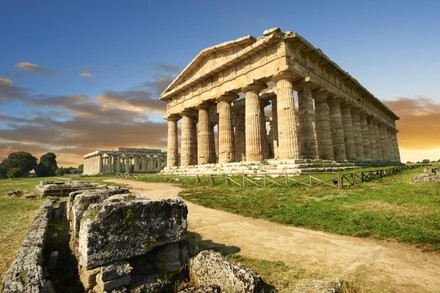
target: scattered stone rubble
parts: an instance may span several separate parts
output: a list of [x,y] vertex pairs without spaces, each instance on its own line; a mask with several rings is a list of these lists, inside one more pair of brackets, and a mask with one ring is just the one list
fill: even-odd
[[218,253],[211,251],[202,251],[190,261],[190,280],[197,286],[210,286],[215,285],[219,286],[223,292],[260,292],[263,285],[263,281],[261,277],[250,269],[243,266],[228,262]]
[[56,181],[42,181],[36,186],[36,190],[41,197],[46,197],[53,196],[57,197],[68,196],[72,192],[80,190],[91,189],[99,189],[104,188],[107,186],[89,182],[81,181],[70,181],[66,182]]
[[413,177],[413,182],[418,183],[436,182],[440,182],[440,171],[437,169],[439,168],[424,168],[423,174],[420,174]]
[[[55,206],[56,199],[46,201],[31,225],[28,235],[17,255],[16,259],[9,269],[3,282],[3,292],[56,292],[49,274],[56,269],[57,259],[59,255],[58,251],[47,250],[51,241],[57,241],[48,231],[52,220],[61,217],[65,214],[70,222],[70,249],[77,260],[78,270],[78,278],[86,292],[94,293],[109,292],[162,292],[169,290],[170,280],[178,276],[185,280],[180,287],[183,293],[214,292],[261,292],[263,281],[260,276],[248,268],[230,263],[219,254],[211,251],[203,251],[190,261],[189,245],[185,238],[187,227],[187,206],[182,200],[173,199],[152,200],[140,195],[131,194],[128,189],[108,186],[89,185],[90,189],[70,192],[68,203],[62,202]],[[45,248],[49,256],[44,260]]]

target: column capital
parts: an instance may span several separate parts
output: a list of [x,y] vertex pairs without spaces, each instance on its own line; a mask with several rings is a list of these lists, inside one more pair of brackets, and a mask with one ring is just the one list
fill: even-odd
[[168,121],[173,121],[175,122],[181,119],[181,116],[177,114],[169,114],[165,116],[164,119]]
[[213,103],[213,101],[204,101],[204,102],[196,106],[195,109],[197,110],[201,109],[208,110],[212,107]]
[[184,116],[189,117],[193,118],[192,117],[196,116],[196,110],[191,108],[187,108],[185,109],[179,113],[181,117],[182,116],[183,117]]
[[275,74],[272,78],[272,79],[274,82],[278,82],[280,80],[288,80],[292,82],[293,82],[298,79],[298,75],[293,72],[294,71],[288,70],[284,70]]
[[268,86],[264,83],[260,81],[256,80],[254,80],[254,82],[243,87],[242,90],[242,91],[246,93],[246,92],[253,91],[258,93],[267,87]]
[[222,102],[226,102],[230,103],[238,99],[238,95],[234,93],[226,93],[217,98],[217,101]]

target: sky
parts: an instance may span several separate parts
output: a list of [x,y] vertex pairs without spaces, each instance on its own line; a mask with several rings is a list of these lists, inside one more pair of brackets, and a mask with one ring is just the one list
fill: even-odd
[[402,162],[430,159],[440,160],[440,1],[372,0],[368,1],[338,0],[313,1],[277,0],[268,1],[252,0],[235,1],[181,0],[168,1],[130,0],[0,0],[0,161],[14,151],[28,151],[38,158],[46,152],[55,152],[59,166],[77,166],[82,163],[84,154],[100,149],[116,149],[120,147],[145,147],[166,149],[165,103],[157,99],[160,93],[202,49],[247,35],[258,37],[268,28],[279,27],[284,31],[297,32],[349,73],[400,117],[397,127]]

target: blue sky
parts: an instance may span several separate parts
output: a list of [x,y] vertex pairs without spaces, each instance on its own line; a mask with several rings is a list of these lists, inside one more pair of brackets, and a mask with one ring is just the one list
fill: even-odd
[[157,100],[158,94],[203,48],[247,35],[259,37],[266,28],[279,27],[284,31],[296,31],[358,80],[371,92],[397,112],[402,118],[398,123],[402,160],[440,159],[440,134],[434,133],[440,126],[440,1],[190,1],[120,1],[82,0],[70,1],[0,0],[0,160],[12,151],[25,150],[38,157],[49,150],[55,152],[61,165],[79,165],[83,154],[98,149],[111,149],[121,146],[166,148],[166,126],[162,118],[165,104]]

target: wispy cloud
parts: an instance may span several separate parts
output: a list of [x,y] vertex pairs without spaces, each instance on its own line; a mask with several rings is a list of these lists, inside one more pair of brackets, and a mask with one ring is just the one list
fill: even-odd
[[0,76],[0,103],[5,102],[7,102],[13,100],[21,100],[26,99],[30,91],[28,89],[14,85],[13,81],[7,78],[1,78]]
[[28,62],[20,62],[15,65],[16,68],[32,73],[44,75],[49,76],[53,75],[53,72],[47,69],[42,67],[39,65]]
[[89,65],[82,67],[82,70],[79,75],[80,75],[80,77],[87,79],[94,78],[95,76],[90,72],[91,70],[91,66]]
[[440,103],[429,98],[423,97],[412,98],[404,97],[397,97],[397,100],[389,101],[385,101],[383,102],[401,118],[397,123],[397,126],[399,130],[398,136],[399,144],[402,148],[416,150],[426,150],[440,147],[440,135],[438,135],[440,127]]
[[150,118],[153,113],[164,113],[166,104],[158,99],[158,93],[174,78],[171,74],[166,76],[173,67],[159,66],[163,70],[157,72],[154,78],[145,82],[140,86],[122,91],[105,90],[102,95],[94,97],[83,95],[66,95],[50,96],[33,94],[30,90],[15,86],[11,80],[6,78],[0,78],[0,101],[8,101],[15,98],[19,98],[34,109],[33,114],[26,117],[20,117],[7,113],[0,113],[0,125],[5,125],[0,132],[0,157],[5,157],[11,152],[21,150],[28,151],[37,157],[48,151],[52,151],[57,154],[59,163],[74,165],[80,164],[84,154],[100,149],[114,149],[121,146],[132,147],[143,147],[166,148],[166,121],[155,121]]

